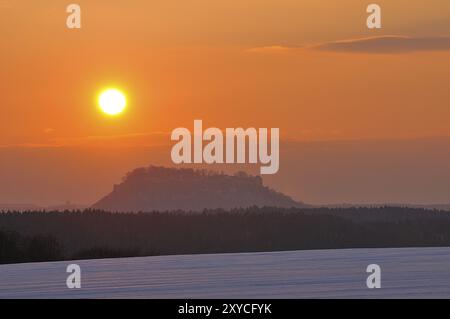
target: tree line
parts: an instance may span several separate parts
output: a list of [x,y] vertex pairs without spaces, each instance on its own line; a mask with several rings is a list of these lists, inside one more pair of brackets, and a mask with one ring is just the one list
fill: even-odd
[[266,207],[262,208],[253,207],[244,209],[225,210],[206,210],[202,212],[185,212],[181,211],[138,213],[112,213],[96,210],[53,212],[30,211],[26,212],[0,212],[0,263],[43,261],[180,254],[218,253],[353,248],[450,246],[450,212],[399,207],[288,209]]

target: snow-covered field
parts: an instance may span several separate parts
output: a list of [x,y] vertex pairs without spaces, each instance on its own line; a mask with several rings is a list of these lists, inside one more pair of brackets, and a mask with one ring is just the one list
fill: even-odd
[[[402,249],[357,249],[233,254],[169,256],[40,263],[0,265],[0,298],[334,298],[450,298],[450,248],[406,248]],[[78,289],[68,289],[66,285],[66,266],[72,262],[81,265],[81,279],[82,287]],[[381,265],[381,289],[367,289],[366,284],[366,266],[373,263]]]

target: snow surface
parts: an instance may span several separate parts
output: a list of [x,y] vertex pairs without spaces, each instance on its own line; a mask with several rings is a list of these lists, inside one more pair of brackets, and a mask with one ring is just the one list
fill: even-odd
[[[356,249],[227,254],[165,256],[92,260],[0,265],[0,298],[450,298],[450,248],[401,248],[399,249]],[[82,288],[78,289],[68,289],[66,285],[66,268],[71,262],[81,265]],[[381,289],[368,289],[366,285],[366,266],[374,263],[380,265],[382,270]]]

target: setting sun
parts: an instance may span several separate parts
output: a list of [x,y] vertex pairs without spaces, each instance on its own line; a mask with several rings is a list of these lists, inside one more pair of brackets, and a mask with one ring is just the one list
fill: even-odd
[[109,115],[117,115],[123,112],[126,106],[127,101],[124,93],[119,90],[115,89],[108,89],[104,91],[99,95],[98,103],[100,107],[103,112]]

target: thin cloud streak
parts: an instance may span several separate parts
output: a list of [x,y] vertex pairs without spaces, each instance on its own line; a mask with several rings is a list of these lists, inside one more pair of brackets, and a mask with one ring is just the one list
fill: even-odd
[[312,48],[321,51],[344,52],[367,53],[376,53],[380,54],[387,53],[406,53],[428,51],[445,51],[450,50],[450,37],[417,37],[395,36],[382,36],[378,37],[374,37],[357,39],[331,42],[318,45]]
[[0,148],[54,148],[78,146],[97,146],[101,145],[106,146],[139,146],[144,147],[165,145],[169,143],[170,132],[157,132],[143,133],[134,133],[118,135],[100,136],[91,136],[67,138],[53,138],[48,140],[48,142],[38,143],[27,143],[5,144],[0,145]]
[[418,52],[450,51],[450,37],[414,37],[391,35],[386,36],[380,36],[327,42],[319,44],[304,46],[292,46],[276,45],[247,49],[246,52],[261,53],[281,53],[294,52],[306,50],[311,50],[329,52],[365,53],[366,54],[402,54]]

